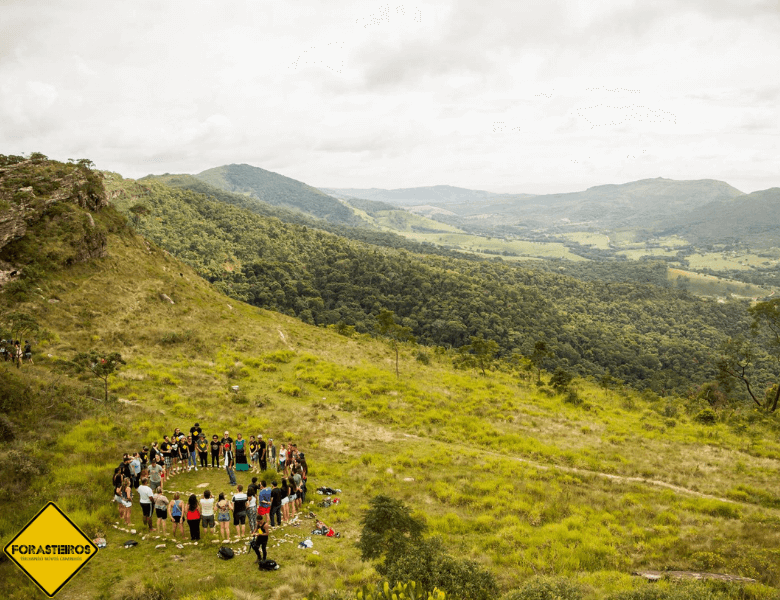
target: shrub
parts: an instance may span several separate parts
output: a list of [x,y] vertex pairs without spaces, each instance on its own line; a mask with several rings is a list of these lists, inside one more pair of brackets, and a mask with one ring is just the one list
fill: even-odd
[[389,553],[380,571],[393,584],[411,580],[418,581],[424,590],[430,592],[436,589],[444,591],[447,595],[462,600],[491,600],[498,596],[498,587],[493,575],[474,561],[452,557],[445,553],[441,539],[436,538],[409,543]]
[[7,415],[0,414],[0,441],[4,442],[8,442],[13,441],[16,437],[16,427]]
[[416,353],[416,360],[422,364],[427,365],[431,364],[430,363],[430,359],[429,355],[425,352],[421,350]]
[[559,577],[535,577],[527,582],[519,589],[509,592],[502,597],[502,600],[580,600],[583,596],[582,588],[577,584],[565,578]]
[[711,425],[717,422],[717,413],[713,409],[709,408],[705,408],[695,415],[694,420],[700,423],[707,425]]

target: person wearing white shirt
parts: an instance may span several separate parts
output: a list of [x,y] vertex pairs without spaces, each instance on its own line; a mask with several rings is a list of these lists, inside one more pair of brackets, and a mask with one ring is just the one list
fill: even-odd
[[152,508],[152,497],[154,496],[154,492],[148,484],[149,482],[148,478],[144,478],[141,482],[141,484],[137,489],[143,514],[143,521],[144,525],[147,525],[149,530],[154,531],[153,525]]

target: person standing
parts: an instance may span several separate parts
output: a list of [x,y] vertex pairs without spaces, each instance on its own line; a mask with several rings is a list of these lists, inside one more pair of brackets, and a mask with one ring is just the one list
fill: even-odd
[[220,526],[220,535],[222,539],[226,541],[230,539],[229,527],[230,523],[230,511],[232,507],[231,503],[225,498],[225,494],[221,492],[216,503],[217,521]]
[[151,486],[156,489],[159,486],[162,491],[163,487],[162,475],[164,472],[163,467],[157,462],[152,462],[148,468],[148,475]]
[[131,526],[131,520],[132,494],[132,488],[130,479],[125,477],[122,481],[119,492],[120,500],[120,518],[124,519],[126,525]]
[[247,503],[248,497],[243,491],[243,486],[239,483],[237,487],[237,492],[233,495],[231,500],[233,505],[233,523],[236,528],[238,537],[243,538],[245,534],[247,511]]
[[277,487],[277,482],[272,480],[272,488],[270,494],[270,525],[274,527],[274,519],[276,516],[276,526],[281,526],[281,519],[282,493],[281,489]]
[[278,465],[276,461],[277,451],[272,438],[269,438],[268,445],[266,449],[266,454],[270,461],[271,466],[278,472]]
[[203,498],[200,501],[201,515],[203,528],[207,533],[210,529],[212,534],[216,534],[214,511],[215,500],[211,494],[210,490],[204,490]]
[[258,511],[257,509],[258,518],[269,518],[271,507],[271,488],[267,486],[266,481],[262,480],[260,489],[257,491],[258,505]]
[[257,452],[257,443],[255,439],[254,435],[250,435],[249,446],[250,461],[251,465],[250,468],[253,472],[259,463],[258,460],[259,458]]
[[172,464],[171,443],[169,438],[166,434],[163,441],[160,445],[160,451],[163,457],[165,470],[164,473],[166,476],[171,474]]
[[286,456],[287,452],[284,444],[281,444],[279,448],[279,467],[276,471],[281,472],[286,476]]
[[[258,564],[262,561],[264,562],[267,558],[267,548],[269,528],[269,522],[264,518],[262,518],[259,523],[257,530],[253,532],[255,539],[253,542],[252,547],[257,555],[258,559]],[[262,553],[262,559],[261,556],[261,551]]]
[[147,525],[150,531],[154,531],[152,512],[152,498],[154,495],[154,491],[148,486],[149,480],[145,477],[138,488],[139,500],[142,509],[144,525]]
[[198,506],[197,498],[195,494],[191,494],[188,501],[186,517],[190,532],[190,538],[195,541],[200,540],[200,529],[201,515]]
[[230,485],[236,487],[237,483],[235,475],[235,461],[232,450],[228,449],[224,450],[230,446],[223,446],[224,462],[224,465],[229,478]]
[[211,454],[211,468],[220,468],[220,452],[221,444],[217,435],[215,433],[210,444]]
[[263,438],[262,434],[258,434],[257,444],[258,448],[259,462],[259,468],[263,473],[267,468],[267,445]]
[[32,353],[31,345],[29,341],[25,340],[24,353],[24,358],[29,364],[33,364]]
[[131,469],[132,473],[132,481],[133,485],[136,489],[139,487],[140,481],[139,476],[142,469],[141,464],[141,460],[138,452],[135,452],[130,462]]
[[187,437],[186,446],[187,451],[189,460],[188,471],[190,471],[194,468],[198,472],[197,463],[197,456],[196,445],[197,441],[191,435]]
[[190,434],[194,440],[197,440],[200,435],[202,434],[202,430],[198,423],[196,422],[192,428],[191,426],[190,433]]
[[22,364],[22,349],[20,341],[16,339],[14,346],[14,361],[16,364],[17,368],[20,368]]
[[169,500],[162,494],[162,488],[158,486],[155,489],[154,502],[155,514],[157,518],[157,530],[161,531],[162,535],[167,535],[167,523],[169,516]]
[[201,468],[205,469],[208,465],[208,443],[205,438],[205,435],[201,432],[196,443],[196,448],[198,455]]
[[258,507],[257,498],[257,488],[250,485],[247,491],[247,513],[248,529],[250,533],[254,532],[257,526]]
[[176,539],[176,531],[179,530],[183,538],[183,526],[182,519],[184,506],[182,501],[181,501],[179,492],[175,492],[169,506],[169,512],[171,520],[174,523],[172,535]]

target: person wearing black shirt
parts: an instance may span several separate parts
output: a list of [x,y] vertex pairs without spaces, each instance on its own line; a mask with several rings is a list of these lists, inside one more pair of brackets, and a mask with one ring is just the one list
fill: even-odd
[[271,501],[270,521],[272,528],[274,525],[274,516],[276,516],[276,520],[277,526],[281,526],[281,506],[282,490],[277,487],[277,482],[272,480]]
[[266,443],[263,439],[262,435],[258,435],[258,449],[260,468],[261,471],[265,471],[267,468],[267,460],[266,451],[267,447]]
[[215,434],[212,438],[210,445],[211,455],[211,468],[220,468],[219,461],[221,444],[217,435]]
[[190,434],[193,438],[196,441],[202,432],[202,430],[198,423],[195,423],[193,427],[190,428]]
[[168,435],[164,436],[164,441],[160,445],[160,450],[162,454],[166,471],[166,476],[169,475],[172,466],[171,445]]
[[197,438],[193,439],[191,435],[186,438],[185,451],[188,455],[189,463],[188,471],[191,471],[194,466],[195,471],[198,471],[197,464],[196,442]]

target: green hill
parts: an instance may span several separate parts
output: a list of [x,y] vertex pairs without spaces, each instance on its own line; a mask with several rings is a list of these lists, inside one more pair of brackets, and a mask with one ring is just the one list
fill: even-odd
[[780,229],[777,225],[780,220],[780,188],[771,188],[704,205],[667,223],[667,232],[683,236],[698,246],[714,244],[735,244],[757,248],[768,248],[780,246]]
[[349,225],[358,225],[360,221],[349,208],[334,198],[314,188],[296,180],[259,168],[244,164],[232,164],[206,170],[194,176],[217,188],[248,195],[273,205],[296,209],[313,216],[334,223]]
[[[379,492],[404,501],[450,554],[470,559],[494,576],[501,593],[525,586],[544,588],[537,575],[554,575],[584,598],[683,598],[661,594],[683,589],[690,599],[776,598],[780,579],[779,428],[776,418],[738,405],[713,411],[704,397],[664,397],[575,380],[566,394],[532,384],[521,365],[499,361],[485,374],[451,368],[456,352],[432,352],[412,343],[400,344],[400,377],[395,377],[393,347],[378,338],[318,327],[226,297],[171,254],[135,233],[106,201],[110,196],[88,168],[40,160],[0,171],[4,218],[12,206],[41,206],[44,212],[0,246],[2,264],[25,268],[0,292],[0,327],[10,327],[21,313],[36,321],[34,365],[0,364],[0,541],[4,546],[47,501],[54,501],[90,536],[103,535],[109,543],[59,594],[64,598],[300,598],[314,593],[343,595],[379,579],[373,562],[363,562],[355,545],[367,500]],[[268,551],[283,569],[259,574],[245,555],[219,562],[210,540],[194,547],[117,530],[109,483],[112,470],[122,455],[196,420],[210,432],[262,433],[279,441],[296,441],[310,464],[310,492],[323,484],[342,489],[339,506],[306,506],[341,534],[341,538],[314,538],[316,554],[295,548],[314,526],[310,520],[272,532]],[[92,349],[119,352],[128,364],[109,380],[110,401],[94,391],[95,381],[74,372],[69,362],[77,353]],[[758,583],[649,584],[629,574],[637,569],[717,571],[755,578]],[[10,561],[0,562],[0,594],[9,599],[37,597],[38,590]],[[224,473],[202,472],[174,476],[166,489],[200,493],[204,482],[213,492],[230,491]],[[101,253],[79,252],[93,246],[91,230],[104,234]],[[161,193],[154,183],[132,188],[152,199]],[[138,503],[133,508],[133,527],[142,529]],[[156,205],[148,220],[169,218]],[[282,226],[267,229],[284,242]],[[128,538],[139,542],[135,549],[121,547]]]

